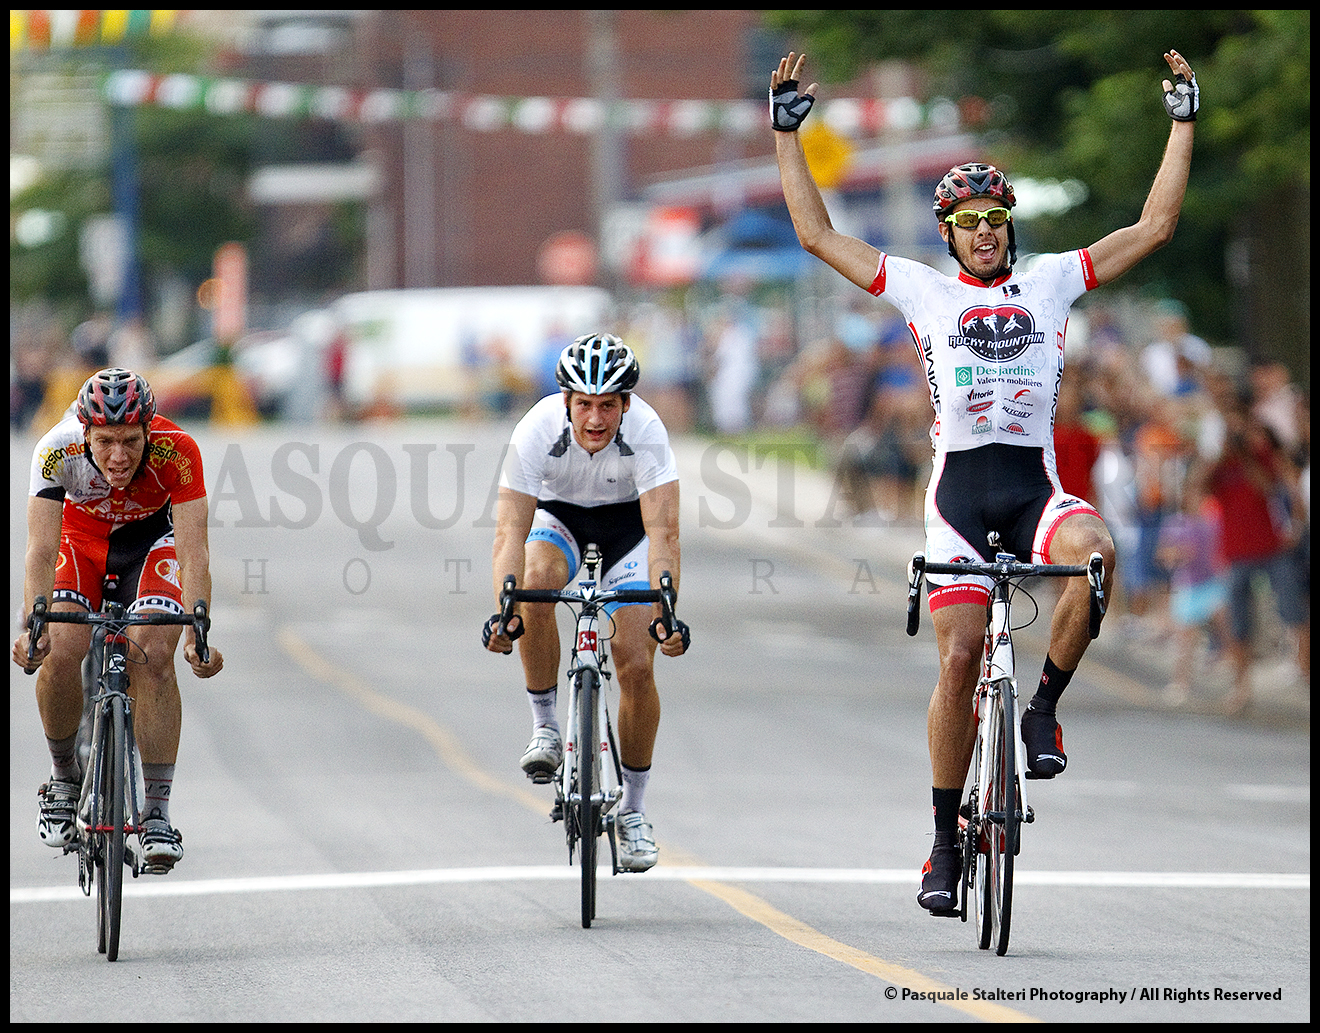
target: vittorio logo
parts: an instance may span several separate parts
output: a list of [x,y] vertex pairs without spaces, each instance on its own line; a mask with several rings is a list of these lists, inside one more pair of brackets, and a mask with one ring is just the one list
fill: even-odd
[[971,386],[973,382],[973,373],[971,367],[955,367],[955,386]]

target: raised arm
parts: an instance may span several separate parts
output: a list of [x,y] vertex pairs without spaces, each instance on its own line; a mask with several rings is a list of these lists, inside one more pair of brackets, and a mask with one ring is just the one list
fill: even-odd
[[[1164,155],[1138,222],[1108,235],[1088,248],[1097,282],[1103,284],[1113,281],[1171,240],[1178,220],[1190,171],[1195,115],[1199,101],[1194,75],[1187,61],[1175,51],[1170,51],[1164,57],[1178,82],[1177,87],[1168,80],[1163,81],[1167,107],[1174,119]],[[1188,98],[1180,110],[1169,98]]]
[[[799,242],[805,250],[824,261],[846,278],[864,289],[870,287],[877,274],[881,252],[862,240],[840,233],[834,229],[821,194],[807,163],[797,128],[805,117],[818,87],[815,83],[797,93],[806,55],[795,58],[791,52],[771,74],[772,123],[775,127],[776,154],[784,196]],[[796,105],[785,103],[796,98]]]

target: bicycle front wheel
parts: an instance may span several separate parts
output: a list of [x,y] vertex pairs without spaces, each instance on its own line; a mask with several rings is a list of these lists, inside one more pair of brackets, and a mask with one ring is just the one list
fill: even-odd
[[97,804],[96,824],[91,833],[97,841],[98,949],[105,953],[108,961],[117,961],[121,925],[125,840],[126,797],[129,783],[128,776],[127,733],[123,697],[113,696],[108,700],[107,723],[102,740],[100,798]]
[[993,694],[991,717],[985,748],[990,751],[989,784],[982,788],[981,848],[985,854],[977,868],[977,887],[980,948],[987,949],[992,945],[1000,956],[1007,952],[1011,925],[1014,862],[1020,830],[1020,821],[1015,764],[1016,721],[1012,688],[1008,683],[1001,683]]
[[585,667],[580,673],[577,697],[578,707],[577,779],[579,796],[576,811],[580,836],[579,857],[581,868],[581,912],[583,928],[589,928],[595,916],[597,859],[600,824],[600,808],[596,799],[601,789],[598,771],[600,738],[599,729],[599,679],[595,671]]

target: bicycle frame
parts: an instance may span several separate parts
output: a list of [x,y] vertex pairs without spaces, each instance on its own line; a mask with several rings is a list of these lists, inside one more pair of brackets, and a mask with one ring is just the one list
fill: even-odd
[[[673,603],[675,596],[669,571],[662,572],[659,589],[624,589],[600,591],[594,578],[602,558],[594,542],[583,551],[583,573],[576,590],[517,589],[514,576],[505,577],[500,598],[499,632],[505,633],[516,603],[566,603],[576,608],[577,618],[568,674],[569,702],[564,758],[555,786],[556,798],[552,819],[564,821],[571,865],[576,847],[582,872],[582,925],[587,929],[595,916],[596,840],[603,831],[609,836],[613,874],[620,874],[611,811],[622,798],[622,768],[608,707],[608,636],[601,634],[602,613],[606,622],[613,620],[604,608],[612,603],[660,603],[666,627],[673,629]],[[604,763],[607,753],[613,764]]]
[[[124,833],[132,836],[141,832],[141,810],[145,803],[140,757],[137,750],[132,718],[132,699],[129,693],[128,665],[131,642],[122,631],[112,631],[108,623],[94,625],[90,653],[92,658],[89,703],[93,718],[88,755],[105,764],[104,745],[107,726],[116,699],[122,708],[127,754],[131,761],[127,768],[128,788],[125,801],[132,811],[125,815]],[[99,794],[91,792],[91,781],[85,774],[78,819],[80,838],[86,833],[105,833],[113,829],[104,815],[96,813],[96,804],[100,802]],[[141,871],[135,857],[132,867],[132,876],[137,877]],[[104,607],[100,613],[114,617],[114,611]],[[84,893],[90,895],[90,887],[84,887]]]
[[[921,583],[926,573],[987,576],[993,583],[987,605],[982,670],[972,701],[977,719],[973,782],[968,792],[965,828],[961,831],[964,866],[958,917],[967,921],[967,894],[972,888],[979,944],[983,950],[996,940],[996,952],[1002,956],[1007,951],[1011,919],[1013,859],[1020,850],[1021,824],[1034,822],[1034,812],[1027,800],[1026,783],[1031,777],[1021,733],[1011,618],[1011,598],[1017,581],[1028,576],[1087,576],[1091,591],[1088,635],[1097,637],[1105,609],[1103,558],[1094,552],[1085,566],[1023,564],[1012,553],[999,552],[999,535],[991,531],[988,544],[996,550],[994,563],[927,563],[921,552],[914,555],[909,568],[908,635],[917,634]],[[1011,765],[997,735],[998,714],[1011,715]]]
[[123,868],[129,866],[134,877],[152,868],[141,864],[139,853],[128,859],[124,838],[141,834],[144,783],[133,727],[128,665],[134,644],[127,636],[129,627],[147,625],[192,625],[198,652],[204,664],[210,654],[205,640],[209,624],[205,603],[199,600],[191,615],[161,614],[126,614],[121,603],[107,602],[100,612],[49,612],[45,598],[38,596],[29,621],[29,659],[34,658],[36,644],[47,622],[92,625],[88,664],[84,664],[85,691],[91,711],[90,739],[84,764],[83,781],[75,819],[76,837],[63,851],[79,854],[79,886],[88,897],[95,879],[98,898],[98,952],[105,953],[109,962],[117,959],[120,931]]
[[[614,851],[612,820],[605,818],[622,796],[620,760],[615,745],[608,701],[608,690],[612,675],[608,668],[607,636],[600,635],[600,621],[603,605],[595,600],[598,594],[594,578],[595,564],[583,563],[588,575],[577,583],[583,601],[577,619],[568,675],[570,691],[567,731],[564,739],[565,759],[556,793],[571,807],[581,801],[577,791],[575,762],[581,750],[590,750],[594,754],[596,777],[592,781],[592,804],[599,808],[598,817],[610,834],[612,855]],[[589,725],[583,721],[583,708],[594,706],[596,713],[588,727],[596,730],[592,736],[593,741],[583,741],[583,731]],[[594,692],[591,677],[583,677],[586,672],[594,674]],[[612,757],[613,764],[605,764],[605,756]],[[585,837],[590,831],[580,830]],[[583,699],[593,694],[595,699]]]
[[[1013,700],[1015,759],[1014,769],[1018,774],[1018,802],[1023,822],[1034,822],[1034,813],[1029,805],[1022,775],[1027,769],[1025,747],[1021,734],[1021,713],[1015,669],[1015,656],[1010,623],[1011,607],[1009,599],[1012,584],[1007,579],[996,582],[989,602],[983,668],[974,705],[978,715],[978,741],[987,742],[994,694],[1009,691]],[[983,751],[978,772],[977,786],[989,785],[989,751]],[[997,561],[1015,561],[1015,556],[997,553]]]

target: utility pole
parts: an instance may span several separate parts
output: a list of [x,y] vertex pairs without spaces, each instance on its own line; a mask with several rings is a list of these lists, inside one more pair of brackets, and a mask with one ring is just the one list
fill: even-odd
[[588,67],[591,89],[601,108],[602,120],[593,142],[592,161],[593,196],[597,251],[598,282],[613,292],[617,285],[611,265],[599,252],[606,239],[606,228],[610,214],[622,199],[624,190],[623,180],[626,157],[623,134],[618,110],[621,92],[617,41],[615,32],[617,11],[592,10],[586,12],[588,33]]

